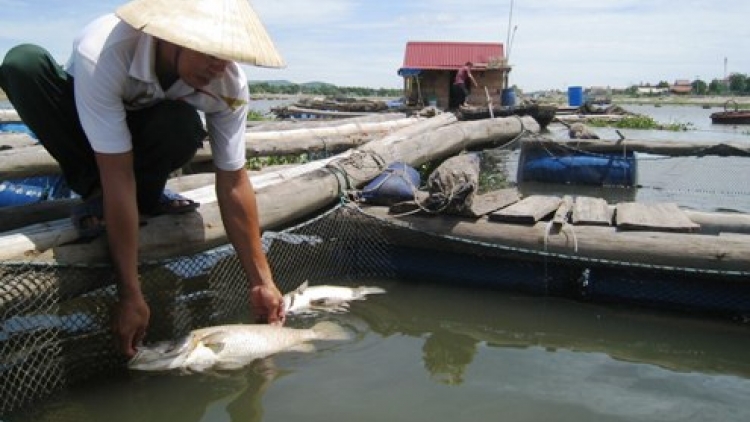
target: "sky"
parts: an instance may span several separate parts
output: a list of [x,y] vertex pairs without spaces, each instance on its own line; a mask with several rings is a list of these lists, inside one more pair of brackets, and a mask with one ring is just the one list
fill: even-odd
[[[250,0],[287,64],[285,69],[245,68],[249,80],[288,80],[295,83],[326,82],[341,86],[400,88],[404,82],[396,73],[403,63],[405,46],[408,41],[499,42],[505,44],[512,70],[510,82],[526,92],[549,89],[565,90],[569,86],[608,86],[616,88],[681,79],[710,81],[732,73],[750,74],[750,3],[746,0],[701,1],[695,0],[271,0]],[[0,0],[0,56],[17,43],[32,42],[46,48],[63,64],[70,53],[73,38],[86,23],[99,15],[112,11],[125,0]]]

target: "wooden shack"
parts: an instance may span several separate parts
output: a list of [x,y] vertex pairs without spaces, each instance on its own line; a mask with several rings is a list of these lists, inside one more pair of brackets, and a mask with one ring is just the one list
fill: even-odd
[[404,62],[398,72],[404,79],[404,97],[408,105],[425,106],[432,105],[446,110],[450,104],[451,86],[459,68],[469,61],[473,63],[472,73],[479,87],[472,88],[468,100],[469,104],[486,105],[488,92],[494,105],[502,104],[501,100],[503,89],[506,88],[507,76],[511,69],[506,60],[503,43],[473,42],[437,42],[409,41],[406,46]]

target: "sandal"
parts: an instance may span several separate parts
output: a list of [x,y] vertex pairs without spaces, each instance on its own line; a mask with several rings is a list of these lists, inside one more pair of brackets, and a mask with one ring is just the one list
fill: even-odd
[[102,235],[105,231],[104,216],[103,197],[100,195],[96,195],[73,207],[71,213],[71,221],[81,238],[88,239],[92,239]]
[[151,215],[176,214],[184,214],[196,210],[201,204],[183,196],[167,188],[164,188],[159,200],[158,204]]
[[[71,221],[78,233],[80,238],[87,239],[92,239],[102,235],[105,231],[103,197],[100,193],[77,205],[72,208],[71,217]],[[165,214],[183,214],[193,211],[198,208],[200,204],[175,192],[165,188],[160,197],[158,205],[151,215],[153,216]],[[145,221],[139,221],[140,226],[145,225]]]

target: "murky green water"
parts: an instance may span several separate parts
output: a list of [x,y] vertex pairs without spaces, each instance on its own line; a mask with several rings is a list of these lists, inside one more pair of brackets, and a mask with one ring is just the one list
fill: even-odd
[[240,371],[220,376],[134,373],[126,378],[72,391],[38,409],[33,418],[12,420],[139,421],[326,421],[339,420],[469,421],[488,420],[513,421],[750,421],[750,357],[750,327],[746,324],[568,301],[559,299],[523,297],[500,292],[401,282],[373,282],[386,288],[388,293],[354,304],[348,314],[290,321],[291,325],[308,326],[325,317],[345,324],[357,333],[357,339],[310,354],[283,354]]

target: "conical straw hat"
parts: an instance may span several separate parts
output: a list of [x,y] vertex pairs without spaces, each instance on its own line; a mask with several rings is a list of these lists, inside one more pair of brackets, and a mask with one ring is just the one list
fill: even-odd
[[220,58],[265,67],[285,67],[284,62],[260,20],[252,8],[248,0],[133,0],[116,9],[116,14],[124,21],[135,28],[153,36],[190,49]]

